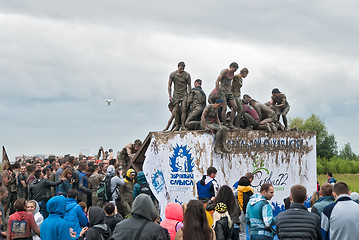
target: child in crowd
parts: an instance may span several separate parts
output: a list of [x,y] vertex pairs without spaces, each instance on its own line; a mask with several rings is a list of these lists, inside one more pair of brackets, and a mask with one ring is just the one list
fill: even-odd
[[87,206],[85,202],[79,202],[78,204],[80,205],[84,212],[87,217]]

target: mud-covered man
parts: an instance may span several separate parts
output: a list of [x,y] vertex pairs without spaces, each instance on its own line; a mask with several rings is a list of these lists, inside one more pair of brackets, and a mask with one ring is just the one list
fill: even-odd
[[258,129],[264,130],[268,130],[268,132],[277,132],[277,127],[276,123],[278,123],[277,118],[277,117],[274,110],[264,104],[258,102],[252,99],[250,101],[250,105],[255,109],[259,117],[259,121]]
[[[185,67],[185,62],[178,62],[178,69],[170,74],[169,78],[168,87],[169,101],[174,103],[174,109],[176,126],[177,127],[173,130],[178,131],[181,126],[183,130],[186,130],[185,125],[186,115],[187,99],[189,92],[191,88],[191,77],[188,72],[184,71]],[[174,86],[173,93],[173,97],[172,94],[172,82]]]
[[221,119],[224,124],[226,121],[226,107],[227,105],[232,109],[230,119],[230,121],[228,125],[229,128],[234,129],[233,121],[238,108],[236,102],[232,93],[232,81],[234,77],[234,73],[236,72],[238,68],[238,64],[236,62],[232,62],[229,67],[230,68],[222,70],[216,81],[215,88],[216,86],[216,91],[219,92],[220,96],[223,100],[224,101],[223,105],[223,109],[221,113]]
[[125,172],[130,167],[129,164],[132,159],[133,159],[137,152],[140,148],[142,144],[142,141],[138,139],[137,139],[133,142],[135,143],[130,143],[125,146],[121,151],[119,155],[120,160],[122,168]]
[[213,104],[211,104],[207,105],[203,111],[201,118],[201,122],[202,126],[203,129],[213,131],[215,134],[215,142],[214,151],[219,154],[227,153],[231,151],[227,149],[225,145],[226,139],[226,127],[222,126],[219,120],[218,113],[218,109],[223,106],[223,99],[219,99]]
[[236,102],[238,110],[237,109],[238,113],[236,117],[235,126],[236,127],[241,127],[239,126],[244,124],[242,124],[243,114],[243,104],[240,98],[241,96],[241,89],[243,85],[243,79],[246,78],[249,72],[247,68],[242,68],[244,69],[241,69],[239,74],[235,75],[232,82],[232,93]]
[[277,118],[278,122],[280,117],[282,114],[283,123],[285,127],[285,131],[289,131],[287,120],[287,118],[286,116],[290,109],[289,103],[287,102],[285,94],[280,92],[278,88],[274,88],[272,91],[271,101],[270,102],[273,109],[274,109],[277,116]]
[[202,89],[202,80],[198,79],[193,83],[195,87],[191,89],[187,103],[188,115],[187,119],[185,123],[186,128],[192,130],[197,129],[200,125],[200,119],[203,111],[206,105],[206,95]]

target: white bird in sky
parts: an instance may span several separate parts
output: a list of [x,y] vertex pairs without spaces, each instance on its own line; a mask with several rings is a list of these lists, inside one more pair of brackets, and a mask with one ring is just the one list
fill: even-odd
[[105,103],[106,101],[108,105],[112,104],[110,103],[116,100],[114,99],[105,99]]

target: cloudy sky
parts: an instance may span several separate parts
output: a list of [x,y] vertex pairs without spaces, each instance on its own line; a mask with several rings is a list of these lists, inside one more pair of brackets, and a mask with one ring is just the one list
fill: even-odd
[[[292,109],[287,116],[307,118],[313,113],[324,119],[329,132],[334,134],[340,148],[347,142],[351,143],[354,153],[359,153],[359,129],[355,123],[359,122],[359,113],[356,109],[359,103],[358,90],[359,62],[358,1],[287,1],[238,1],[232,0],[214,1],[208,0],[186,1],[124,1],[118,0],[96,1],[92,0],[62,1],[9,1],[0,2],[0,144],[5,146],[10,158],[23,154],[29,155],[39,153],[62,155],[68,153],[76,155],[80,152],[91,155],[101,146],[118,151],[127,143],[137,138],[144,139],[150,131],[158,131],[163,129],[170,115],[167,109],[168,98],[167,89],[168,75],[176,69],[178,61],[184,61],[193,79],[202,78],[204,91],[209,94],[220,71],[234,61],[251,70],[242,90],[261,102],[269,100],[272,88],[276,87],[286,94]],[[116,98],[110,107],[103,100],[107,98]]]

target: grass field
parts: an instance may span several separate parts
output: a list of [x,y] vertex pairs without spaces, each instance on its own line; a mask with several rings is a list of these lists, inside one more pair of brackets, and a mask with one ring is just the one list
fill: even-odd
[[[358,192],[359,194],[359,174],[333,174],[333,177],[338,181],[342,181],[348,184],[349,187],[352,192]],[[319,180],[320,185],[326,182],[327,180],[327,179],[326,175],[322,174],[317,176],[318,182]]]

